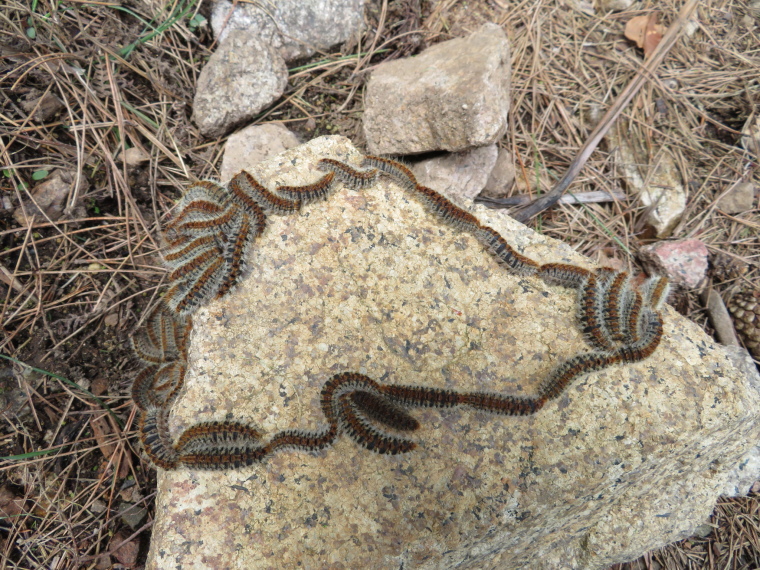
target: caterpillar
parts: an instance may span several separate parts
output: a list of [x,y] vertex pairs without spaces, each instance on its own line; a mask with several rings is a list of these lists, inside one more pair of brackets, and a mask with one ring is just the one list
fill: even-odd
[[[225,186],[209,180],[192,183],[178,204],[176,216],[164,227],[162,256],[169,273],[169,287],[162,302],[153,310],[131,342],[140,367],[132,382],[131,397],[141,411],[140,438],[147,457],[159,468],[233,469],[265,461],[270,456],[285,449],[315,452],[330,446],[343,435],[371,452],[392,455],[414,451],[418,443],[409,436],[422,426],[412,413],[417,408],[442,409],[460,407],[498,415],[521,416],[534,415],[580,377],[619,364],[630,364],[646,359],[659,347],[663,334],[662,306],[668,296],[668,279],[656,276],[635,287],[629,273],[603,268],[592,270],[565,263],[540,264],[514,249],[501,234],[432,189],[419,184],[410,168],[390,158],[365,156],[359,168],[334,159],[320,159],[316,168],[324,173],[316,182],[301,186],[278,186],[273,192],[243,170]],[[556,365],[540,385],[535,396],[515,396],[483,391],[468,392],[414,385],[386,385],[360,373],[348,371],[333,375],[324,384],[319,401],[324,423],[313,430],[283,430],[266,437],[257,427],[234,421],[198,423],[184,430],[175,441],[168,427],[168,415],[184,384],[193,312],[209,300],[225,296],[245,274],[247,253],[266,231],[268,215],[293,215],[307,205],[328,199],[340,184],[359,192],[374,184],[380,176],[388,177],[440,221],[459,231],[469,233],[499,265],[515,275],[540,277],[547,284],[576,290],[579,328],[591,349]]]

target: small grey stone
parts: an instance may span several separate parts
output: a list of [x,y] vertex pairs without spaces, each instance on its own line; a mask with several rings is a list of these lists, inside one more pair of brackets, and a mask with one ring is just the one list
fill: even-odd
[[241,30],[265,43],[274,47],[285,61],[311,56],[318,50],[324,50],[344,42],[360,32],[363,26],[363,7],[366,0],[281,0],[274,2],[252,3],[239,3],[230,15],[234,3],[227,0],[220,0],[214,7],[211,18],[211,23],[214,34],[218,41],[224,41],[233,30]]
[[275,156],[290,148],[297,146],[300,142],[296,135],[280,124],[274,123],[260,125],[251,125],[229,136],[224,151],[220,173],[221,180],[225,182],[242,170],[248,169],[265,160]]
[[486,24],[469,37],[455,39],[432,46],[418,56],[394,61],[380,65],[373,73],[368,83],[363,127],[369,149],[372,154],[413,154],[437,150],[460,151],[468,148],[493,144],[506,133],[509,107],[510,67],[509,42],[503,30],[495,24]]
[[737,184],[726,194],[718,200],[717,208],[729,214],[736,214],[745,212],[754,208],[755,196],[757,188],[752,182],[745,182]]
[[101,513],[105,511],[107,507],[106,503],[100,499],[95,499],[91,504],[90,509],[93,513],[97,514]]
[[128,168],[134,168],[150,160],[150,155],[144,150],[140,147],[131,147],[125,151],[124,156],[124,161]]
[[33,219],[35,225],[47,223],[46,215],[51,221],[57,221],[65,216],[69,218],[80,218],[85,216],[86,212],[78,197],[73,208],[67,211],[68,201],[75,189],[74,186],[78,180],[79,188],[76,194],[79,198],[86,191],[88,184],[84,176],[77,177],[77,172],[58,169],[51,173],[31,191],[32,200],[25,199],[22,206],[17,207],[13,214],[15,220],[21,225],[29,225]]
[[516,175],[512,153],[502,148],[499,148],[496,162],[481,195],[494,198],[502,198],[511,190],[515,182]]
[[251,34],[234,30],[211,57],[199,76],[194,103],[193,119],[203,134],[210,137],[217,137],[225,134],[237,125],[251,118],[282,95],[287,84],[288,74],[284,61],[273,47],[261,41]]
[[120,507],[119,514],[123,522],[133,529],[137,529],[148,514],[146,509],[144,506],[127,502],[123,502]]
[[498,154],[497,146],[493,144],[488,146],[476,148],[471,150],[454,153],[422,161],[414,165],[412,169],[420,184],[427,186],[447,195],[459,196],[471,200],[482,191],[496,163]]

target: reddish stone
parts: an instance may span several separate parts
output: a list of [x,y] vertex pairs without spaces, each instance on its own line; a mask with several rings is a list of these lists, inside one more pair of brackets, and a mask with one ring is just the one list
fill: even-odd
[[643,262],[650,274],[663,274],[668,276],[672,283],[691,288],[696,288],[705,277],[708,266],[708,250],[704,243],[696,239],[660,242],[643,248],[640,255]]

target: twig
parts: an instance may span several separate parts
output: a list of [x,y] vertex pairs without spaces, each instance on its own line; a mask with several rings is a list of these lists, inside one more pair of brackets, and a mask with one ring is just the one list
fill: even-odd
[[[21,294],[25,292],[25,287],[4,265],[0,263],[0,281],[3,281],[7,285],[11,287]],[[32,293],[29,298],[33,303],[37,304],[39,301],[36,296]]]
[[707,287],[702,292],[700,296],[702,301],[705,305],[719,341],[726,346],[741,346],[737,337],[732,320],[720,295],[711,287]]
[[682,8],[676,21],[669,27],[668,31],[634,78],[626,87],[596,127],[571,164],[563,177],[551,191],[511,216],[518,221],[525,222],[537,214],[555,205],[581,170],[592,153],[612,126],[615,120],[638,92],[643,85],[646,79],[650,77],[679,37],[684,25],[690,17],[699,0],[688,0]]
[[29,365],[17,359],[6,355],[0,354],[0,358],[10,361],[23,366],[35,372],[43,374],[56,379],[67,385],[80,391],[86,394],[96,402],[113,417],[119,426],[123,429],[124,425],[123,422],[103,400],[88,390],[84,388],[77,383],[57,374],[38,368]]
[[[562,204],[600,203],[627,199],[627,195],[623,192],[590,191],[573,194],[562,195],[558,201]],[[475,198],[475,203],[480,203],[490,208],[497,209],[519,206],[530,203],[533,199],[527,195],[517,195],[504,198],[494,198],[483,196],[479,196]]]

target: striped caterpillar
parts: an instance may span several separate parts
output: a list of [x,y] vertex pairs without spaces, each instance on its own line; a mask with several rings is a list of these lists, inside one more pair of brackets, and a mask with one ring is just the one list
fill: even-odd
[[[284,449],[315,451],[331,446],[339,436],[347,436],[366,449],[383,455],[411,452],[417,444],[408,436],[421,426],[411,413],[414,408],[467,408],[503,415],[521,416],[535,414],[581,376],[618,364],[636,363],[652,355],[663,337],[662,306],[668,296],[668,279],[653,276],[638,287],[627,273],[604,268],[591,270],[568,264],[539,264],[515,250],[498,232],[435,191],[419,184],[411,170],[398,161],[367,155],[360,168],[332,159],[321,159],[316,167],[325,174],[312,184],[301,186],[279,186],[272,192],[247,172],[238,173],[226,187],[206,180],[192,184],[179,203],[176,215],[165,228],[163,258],[170,272],[169,287],[163,299],[131,342],[141,366],[132,384],[132,398],[141,411],[140,436],[145,452],[155,465],[162,468],[228,469],[257,463]],[[478,391],[469,392],[410,385],[384,385],[360,373],[348,371],[332,376],[323,386],[320,402],[324,425],[314,430],[284,430],[267,437],[253,426],[233,421],[199,423],[183,431],[175,441],[168,427],[168,415],[184,384],[192,313],[209,300],[226,295],[245,274],[247,253],[266,230],[268,215],[293,215],[305,205],[328,199],[340,183],[359,192],[375,183],[380,176],[388,177],[438,220],[473,237],[508,273],[538,277],[547,283],[577,290],[578,323],[590,350],[559,364],[548,374],[533,397],[521,397]]]

